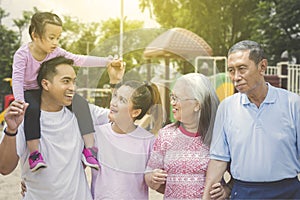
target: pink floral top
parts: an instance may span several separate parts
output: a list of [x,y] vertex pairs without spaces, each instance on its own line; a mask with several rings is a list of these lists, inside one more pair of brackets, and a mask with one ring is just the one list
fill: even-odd
[[191,133],[184,130],[181,126],[177,128],[174,123],[161,129],[153,147],[150,158],[148,162],[146,172],[156,169],[162,169],[166,170],[168,175],[167,178],[166,187],[164,195],[164,199],[198,199],[202,197],[204,188],[205,179],[209,158],[209,147],[203,143],[199,135],[200,134]]

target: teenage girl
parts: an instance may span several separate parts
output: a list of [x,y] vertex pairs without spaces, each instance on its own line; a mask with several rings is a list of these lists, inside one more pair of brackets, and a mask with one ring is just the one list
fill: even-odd
[[[96,131],[95,138],[95,146],[99,147],[98,157],[101,167],[98,171],[92,170],[92,193],[95,199],[148,199],[148,187],[145,182],[144,177],[144,173],[146,166],[155,137],[152,133],[135,124],[135,121],[141,119],[147,112],[151,115],[148,111],[156,105],[161,106],[160,96],[156,85],[134,81],[128,81],[121,85],[117,85],[112,95],[112,99],[110,103],[110,111],[109,116],[111,123],[95,127]],[[156,123],[160,124],[162,123],[156,120]]]
[[[28,102],[29,106],[26,112],[24,122],[25,135],[30,154],[29,159],[29,163],[31,171],[35,171],[42,167],[48,167],[40,152],[39,138],[41,137],[40,130],[40,90],[36,80],[41,63],[54,57],[61,56],[74,60],[74,65],[77,66],[104,67],[109,64],[117,66],[121,65],[120,61],[114,61],[110,58],[78,55],[73,54],[57,46],[63,29],[62,26],[62,20],[55,14],[48,12],[39,12],[32,15],[31,22],[29,29],[29,33],[32,41],[20,47],[15,53],[13,61],[12,86],[15,99]],[[85,99],[78,95],[75,95],[73,101],[73,106],[69,107],[76,115],[85,146],[82,159],[85,164],[98,170],[99,164],[96,158],[96,152],[93,151],[94,141],[93,132],[94,134],[94,128],[88,105]]]

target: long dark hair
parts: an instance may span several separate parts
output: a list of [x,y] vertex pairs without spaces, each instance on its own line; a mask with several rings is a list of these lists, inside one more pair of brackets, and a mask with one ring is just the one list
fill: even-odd
[[160,95],[158,88],[154,83],[146,82],[141,82],[133,80],[131,80],[123,83],[119,83],[116,87],[116,89],[120,88],[122,86],[127,86],[133,89],[134,89],[134,91],[130,98],[133,104],[133,109],[141,109],[141,113],[136,117],[137,121],[141,119],[147,114],[151,115],[153,119],[155,119],[150,130],[153,133],[157,133],[157,131],[161,128],[163,121],[163,114],[162,103]]

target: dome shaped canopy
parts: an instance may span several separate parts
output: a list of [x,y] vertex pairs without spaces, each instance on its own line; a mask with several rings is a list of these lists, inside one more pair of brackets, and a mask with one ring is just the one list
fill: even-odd
[[212,48],[208,45],[204,39],[200,37],[196,34],[188,30],[181,28],[173,28],[165,32],[160,35],[155,39],[145,48],[144,55],[145,58],[158,57],[174,57],[178,56],[187,59],[193,59],[198,56],[212,56],[213,52],[212,53]]

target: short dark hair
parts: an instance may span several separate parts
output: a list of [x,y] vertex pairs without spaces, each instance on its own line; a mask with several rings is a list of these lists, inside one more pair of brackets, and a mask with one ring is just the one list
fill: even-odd
[[65,58],[64,56],[59,56],[48,60],[42,63],[37,77],[37,81],[40,88],[42,89],[42,86],[41,81],[44,79],[52,80],[54,76],[55,76],[57,72],[56,67],[61,64],[67,64],[73,66],[74,62],[72,59]]
[[250,60],[254,61],[256,65],[258,65],[260,61],[266,58],[265,55],[264,51],[261,45],[258,43],[254,41],[248,40],[244,40],[235,44],[230,48],[228,52],[228,56],[232,53],[239,51],[250,50],[249,57]]

